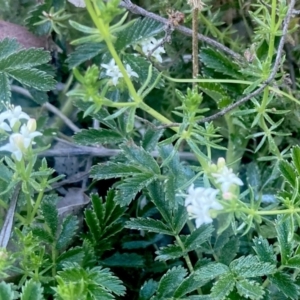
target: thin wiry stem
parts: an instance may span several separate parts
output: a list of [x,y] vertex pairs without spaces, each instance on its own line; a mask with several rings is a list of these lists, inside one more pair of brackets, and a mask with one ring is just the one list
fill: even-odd
[[[126,9],[135,14],[136,14],[150,18],[155,20],[166,25],[170,24],[169,23],[169,20],[146,10],[134,4],[129,0],[125,0],[120,2],[120,7],[126,8]],[[197,35],[198,39],[228,54],[238,61],[244,61],[245,59],[240,55],[227,47],[216,41],[210,38],[198,33]],[[174,25],[175,31],[176,30],[187,36],[193,36],[193,30],[183,26],[179,25],[175,26]]]
[[277,51],[277,53],[274,65],[272,69],[272,71],[267,79],[258,89],[251,93],[241,99],[215,114],[209,117],[200,120],[198,123],[203,123],[208,122],[223,116],[227,113],[232,110],[251,99],[252,98],[260,94],[270,82],[272,82],[276,75],[281,61],[283,49],[285,41],[285,38],[288,31],[288,27],[290,22],[291,17],[293,14],[293,9],[295,5],[295,0],[291,0],[288,11],[283,24],[283,28],[282,35]]

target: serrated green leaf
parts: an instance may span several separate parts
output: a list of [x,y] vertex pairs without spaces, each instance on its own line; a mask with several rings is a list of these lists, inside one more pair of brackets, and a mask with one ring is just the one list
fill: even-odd
[[85,253],[81,247],[78,247],[70,249],[69,250],[64,252],[60,255],[59,256],[56,261],[58,269],[61,269],[65,263],[70,262],[75,262],[80,264],[80,266],[82,261],[83,261]]
[[277,233],[277,237],[279,245],[281,257],[281,263],[285,265],[291,256],[293,248],[293,242],[292,242],[290,234],[293,234],[294,230],[295,229],[289,230],[291,229],[289,225],[289,218],[285,219],[285,220],[282,218],[278,218],[278,219],[275,224],[276,231]]
[[139,42],[140,41],[153,36],[157,34],[163,30],[163,25],[159,22],[155,20],[149,18],[145,18],[141,19],[141,18],[136,20],[128,29],[128,27],[121,31],[117,33],[117,37],[116,41],[114,45],[117,51],[120,51],[127,47],[127,46],[135,44]]
[[294,166],[295,166],[299,176],[300,174],[300,147],[298,146],[294,146],[292,149],[291,154],[292,152],[292,157]]
[[44,299],[43,294],[43,287],[42,287],[40,282],[32,281],[34,280],[30,280],[26,282],[24,286],[22,286],[21,300],[40,300]]
[[54,237],[45,229],[41,227],[33,227],[31,230],[34,236],[38,238],[39,240],[44,242],[48,244],[52,244],[54,241]]
[[106,179],[123,177],[136,175],[141,173],[141,170],[136,167],[136,166],[120,163],[106,162],[108,163],[99,164],[95,166],[92,167],[91,170],[90,174],[91,178],[98,180]]
[[226,57],[224,54],[219,52],[218,50],[210,48],[202,48],[200,52],[200,58],[201,62],[206,66],[204,67],[210,69],[215,72],[230,76],[231,77],[240,79],[241,75],[239,72],[240,68],[239,65],[234,62],[230,57]]
[[210,224],[206,225],[203,225],[198,228],[191,233],[186,239],[184,243],[185,249],[188,251],[192,251],[197,249],[198,248],[206,241],[210,238],[214,230],[213,226]]
[[171,269],[165,274],[164,274],[159,282],[157,291],[157,295],[158,297],[163,299],[163,297],[169,297],[173,296],[175,290],[181,283],[184,278],[187,274],[187,270],[184,268],[180,266]]
[[238,237],[233,236],[220,250],[219,253],[219,262],[223,263],[224,264],[229,265],[230,263],[235,257],[236,256],[239,249],[239,245],[240,245]]
[[11,93],[9,80],[7,75],[5,73],[1,72],[0,73],[0,98],[5,102],[10,102]]
[[296,185],[296,174],[293,166],[289,163],[287,161],[281,160],[279,163],[279,167],[280,171],[284,177],[290,184],[293,187],[297,186]]
[[20,45],[17,41],[16,39],[12,39],[6,38],[0,41],[0,60],[7,58],[12,53],[17,51],[20,50],[21,46]]
[[52,237],[55,237],[57,232],[58,220],[58,212],[55,203],[48,201],[46,201],[44,200],[41,205],[41,209],[44,217],[44,219],[50,230]]
[[75,51],[71,53],[66,61],[68,64],[70,69],[76,67],[84,62],[88,60],[90,60],[104,51],[105,47],[103,43],[87,43],[76,47]]
[[172,214],[172,221],[171,225],[173,229],[173,231],[177,234],[179,234],[186,223],[188,219],[188,214],[185,206],[184,205],[180,205],[173,207],[169,203]]
[[7,283],[3,281],[0,284],[0,300],[11,300],[15,299],[14,294],[14,290],[13,292],[11,284]]
[[117,185],[118,191],[115,200],[120,206],[124,206],[129,204],[143,188],[147,187],[150,183],[156,180],[156,176],[153,176],[153,174],[149,174],[146,173],[142,174],[137,174],[133,177],[129,178],[127,178],[121,183]]
[[288,259],[287,263],[286,261],[286,266],[292,268],[300,269],[300,255],[296,255]]
[[272,245],[269,245],[269,242],[265,239],[261,237],[257,238],[256,237],[253,241],[255,246],[253,247],[260,261],[272,263],[270,264],[276,264],[277,261],[276,256],[274,253],[274,251]]
[[253,162],[247,165],[247,180],[249,184],[254,190],[255,191],[257,191],[261,185],[261,177],[259,169],[256,163],[254,162]]
[[151,280],[145,282],[142,286],[139,293],[139,300],[148,300],[153,296],[156,291],[158,284],[157,282],[152,279],[149,279]]
[[177,299],[178,298],[182,299],[183,296],[186,296],[186,294],[190,293],[201,287],[205,284],[206,284],[208,280],[200,280],[195,278],[195,274],[191,274],[189,277],[185,278],[179,286],[174,293],[174,297]]
[[172,224],[172,212],[168,202],[166,201],[165,200],[164,194],[162,186],[159,181],[156,181],[152,183],[147,187],[152,201],[163,217],[167,224]]
[[230,271],[228,266],[225,265],[221,263],[210,263],[206,265],[205,265],[199,269],[198,268],[195,272],[195,279],[198,280],[204,280],[204,281],[208,280],[212,280],[215,278],[225,274]]
[[87,209],[86,209],[84,213],[85,215],[85,220],[89,228],[89,230],[92,235],[94,240],[96,241],[101,235],[101,230],[99,221],[97,218],[96,214],[93,210]]
[[159,130],[153,128],[149,126],[148,128],[147,128],[142,141],[142,147],[147,151],[153,151],[156,147],[159,140],[162,135],[164,130],[163,129]]
[[210,296],[215,300],[220,300],[225,299],[225,298],[233,289],[235,285],[235,280],[233,274],[229,273],[225,273],[227,274],[222,275],[219,279],[214,285],[211,291],[211,292]]
[[122,147],[120,148],[124,151],[124,155],[133,163],[141,166],[146,169],[155,174],[160,174],[160,169],[157,163],[151,154],[145,151],[143,148],[139,147],[132,143],[129,143],[125,145],[120,146]]
[[180,246],[176,245],[169,245],[166,247],[162,247],[157,251],[156,252],[157,255],[156,260],[162,261],[166,261],[171,259],[175,259],[183,256],[186,255],[186,251],[183,252],[183,251]]
[[23,84],[27,86],[32,87],[41,91],[48,91],[54,88],[56,84],[56,82],[51,75],[49,75],[45,72],[37,69],[31,68],[33,69],[22,68],[18,68],[20,69],[7,69],[6,71],[9,76]]
[[144,257],[135,253],[121,253],[117,252],[112,255],[112,256],[105,259],[100,262],[103,264],[109,267],[114,267],[133,268],[140,268],[144,267]]
[[126,222],[126,228],[141,230],[145,230],[151,232],[152,232],[169,235],[173,235],[173,233],[169,226],[165,224],[161,221],[148,218],[136,218]]
[[59,237],[57,241],[56,247],[59,251],[60,250],[64,248],[70,243],[72,238],[74,238],[75,233],[78,227],[78,222],[76,216],[70,215],[64,219]]
[[112,143],[115,144],[119,143],[123,141],[123,137],[117,132],[107,129],[89,129],[87,130],[82,130],[74,135],[73,137],[75,142],[80,145],[100,145],[108,143]]
[[253,281],[249,281],[244,279],[245,280],[240,280],[236,282],[236,286],[237,290],[240,295],[246,297],[244,298],[249,298],[254,300],[258,300],[263,298],[264,292],[263,288],[257,283]]
[[230,268],[232,272],[243,278],[249,278],[254,277],[263,276],[271,274],[275,271],[276,267],[275,265],[268,263],[260,262],[257,257],[258,256],[249,255],[245,257],[243,256],[235,260],[230,263]]
[[232,99],[224,88],[220,83],[214,83],[200,82],[202,83],[198,83],[199,88],[206,94],[214,100],[218,106],[218,108],[223,108],[227,106],[232,103],[233,100]]
[[0,61],[0,69],[1,71],[5,71],[7,69],[13,70],[14,69],[26,69],[38,66],[42,64],[44,64],[50,61],[51,57],[50,58],[50,53],[44,50],[40,49],[37,49],[31,48],[29,49],[22,49],[16,52],[11,53],[10,55]]
[[[146,59],[140,56],[137,56],[133,54],[126,54],[123,56],[123,60],[124,64],[129,64],[133,71],[134,71],[138,74],[138,78],[136,80],[140,82],[142,85],[147,79],[148,75],[148,71],[150,64]],[[151,80],[149,82],[149,86],[150,86],[155,83],[156,80],[158,79],[159,73],[157,69],[153,67]],[[157,87],[159,87],[163,86],[163,79],[159,79],[161,80],[157,83]]]
[[276,273],[268,277],[272,284],[274,284],[277,288],[280,291],[285,295],[288,297],[290,297],[292,299],[298,299],[298,291],[297,286],[293,281],[293,280],[289,274],[284,273],[280,271],[277,271]]

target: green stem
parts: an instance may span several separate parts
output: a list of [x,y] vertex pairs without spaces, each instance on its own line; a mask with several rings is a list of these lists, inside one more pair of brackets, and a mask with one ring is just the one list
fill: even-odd
[[36,215],[37,211],[40,206],[40,204],[42,200],[44,194],[44,190],[42,191],[39,192],[39,193],[33,209],[31,214],[30,221],[31,223],[32,221],[33,220],[35,215]]

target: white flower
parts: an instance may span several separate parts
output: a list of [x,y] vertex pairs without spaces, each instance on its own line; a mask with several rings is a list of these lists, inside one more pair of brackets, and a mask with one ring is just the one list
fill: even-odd
[[223,168],[217,173],[213,173],[212,175],[215,179],[216,177],[216,183],[221,184],[221,189],[224,194],[229,192],[231,186],[234,185],[239,185],[239,186],[243,185],[243,183],[241,179],[236,176],[236,174],[234,174],[232,170],[225,166],[223,166]]
[[41,136],[42,134],[42,133],[38,131],[34,131],[36,130],[36,120],[34,119],[29,119],[26,125],[25,124],[21,126],[20,132],[24,139],[24,144],[27,149],[32,141],[33,145],[34,144],[33,139],[37,136]]
[[25,152],[27,148],[25,145],[24,137],[19,133],[15,133],[9,136],[9,143],[1,147],[0,146],[0,151],[7,151],[12,153],[17,161],[21,161],[22,157]]
[[128,64],[126,64],[126,70],[129,77],[139,77],[139,76],[136,72],[132,70],[131,66]]
[[118,67],[116,64],[114,59],[113,59],[107,64],[101,64],[101,66],[107,70],[106,73],[106,75],[112,78],[112,83],[116,86],[118,82],[119,78],[123,77],[123,76]]
[[30,118],[26,113],[22,112],[22,110],[21,106],[15,106],[17,107],[12,107],[6,111],[0,114],[1,115],[1,119],[6,120],[4,119],[8,120],[9,123],[11,128],[19,121],[22,119],[26,119],[28,120]]
[[203,188],[201,187],[195,188],[193,183],[188,190],[188,194],[185,200],[185,205],[190,217],[196,219],[196,226],[197,228],[204,224],[211,223],[212,219],[210,215],[210,209],[219,210],[223,208],[221,204],[217,201],[216,197],[219,191],[215,189],[211,188]]
[[[107,64],[101,64],[102,67],[106,69],[106,75],[112,78],[112,83],[116,86],[119,80],[119,78],[122,78],[123,76],[119,69],[119,68],[116,64],[114,59],[110,59],[112,60]],[[129,64],[126,64],[126,70],[128,74],[129,77],[139,77],[137,73],[133,71]]]
[[164,47],[160,46],[152,52],[152,51],[161,41],[162,40],[157,40],[153,37],[150,38],[146,39],[141,42],[140,45],[144,54],[147,56],[151,53],[151,56],[155,57],[155,59],[161,63],[162,61],[161,53],[165,53]]
[[0,116],[0,128],[6,131],[11,131],[11,129],[9,125],[5,122],[5,118],[6,120],[4,113],[1,113]]

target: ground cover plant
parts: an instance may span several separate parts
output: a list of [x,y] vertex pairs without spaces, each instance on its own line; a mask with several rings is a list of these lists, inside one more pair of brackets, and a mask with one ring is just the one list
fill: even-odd
[[0,215],[0,299],[105,299],[163,300],[168,299],[298,299],[300,292],[300,214],[299,77],[300,50],[299,45],[299,5],[295,0],[219,1],[182,0],[172,1],[88,0],[46,1],[21,0],[17,1],[0,1],[1,26],[0,41]]

